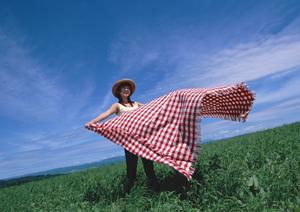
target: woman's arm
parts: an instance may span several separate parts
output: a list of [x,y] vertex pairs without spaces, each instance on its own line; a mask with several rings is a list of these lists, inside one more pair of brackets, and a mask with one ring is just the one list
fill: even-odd
[[116,103],[114,103],[108,110],[103,113],[102,113],[94,119],[90,121],[85,124],[86,127],[90,125],[101,121],[105,119],[110,116],[110,115],[115,114],[118,112],[118,104]]

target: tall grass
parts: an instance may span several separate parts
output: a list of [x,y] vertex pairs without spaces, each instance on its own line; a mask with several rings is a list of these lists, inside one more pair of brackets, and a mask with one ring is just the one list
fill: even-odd
[[160,164],[155,164],[156,173],[159,179],[160,187],[159,191],[153,191],[147,187],[145,176],[140,162],[138,168],[138,179],[130,194],[123,194],[123,184],[125,180],[125,164],[121,163],[113,165],[45,179],[8,187],[0,189],[0,211],[140,211],[253,211],[259,211],[266,210],[270,211],[299,210],[300,204],[300,122],[276,128],[203,145],[192,181],[187,182],[172,169]]

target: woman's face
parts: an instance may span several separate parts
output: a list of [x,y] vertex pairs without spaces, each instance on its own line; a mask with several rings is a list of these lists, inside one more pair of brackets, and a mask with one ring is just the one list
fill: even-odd
[[121,97],[124,98],[128,98],[130,96],[131,92],[131,87],[128,85],[121,85],[120,88],[120,92],[119,92]]

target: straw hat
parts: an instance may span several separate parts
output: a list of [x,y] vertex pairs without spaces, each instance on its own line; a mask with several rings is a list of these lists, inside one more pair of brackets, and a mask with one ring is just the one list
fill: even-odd
[[135,84],[133,80],[127,79],[123,79],[116,81],[113,86],[112,88],[112,92],[114,96],[118,98],[118,90],[119,86],[123,85],[124,84],[128,84],[131,88],[131,92],[130,96],[134,93],[135,89]]

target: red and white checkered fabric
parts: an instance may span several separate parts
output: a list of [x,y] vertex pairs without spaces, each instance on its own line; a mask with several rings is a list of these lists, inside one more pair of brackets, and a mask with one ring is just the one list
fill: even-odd
[[193,164],[196,160],[199,154],[200,136],[200,126],[198,126],[200,118],[205,117],[213,117],[241,121],[245,121],[255,98],[253,93],[247,87],[245,83],[240,83],[229,86],[204,89],[203,88],[195,89],[181,89],[160,97],[133,111],[122,114],[122,115],[109,120],[104,123],[98,123],[91,125],[88,129],[93,131],[120,145],[132,153],[144,158],[168,165],[181,173],[189,179],[191,179],[194,172]]

